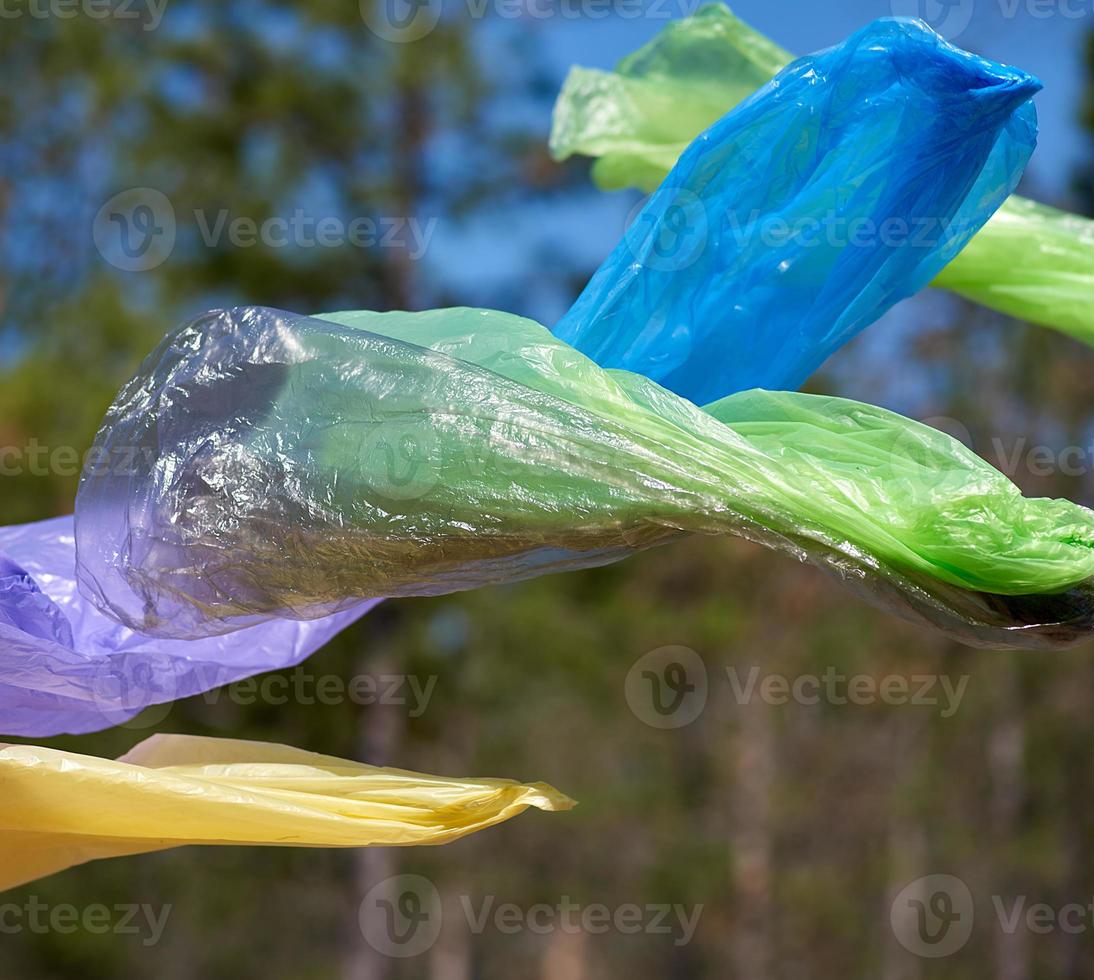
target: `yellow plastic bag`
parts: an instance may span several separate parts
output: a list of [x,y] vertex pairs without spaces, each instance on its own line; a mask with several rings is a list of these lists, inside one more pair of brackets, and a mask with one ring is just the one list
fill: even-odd
[[376,767],[275,744],[175,735],[156,735],[115,762],[37,746],[0,745],[0,891],[91,860],[156,851],[189,844],[240,844],[286,846],[343,847],[445,843],[505,820],[532,806],[549,811],[570,809],[574,802],[545,783],[524,784],[502,779],[455,779]]

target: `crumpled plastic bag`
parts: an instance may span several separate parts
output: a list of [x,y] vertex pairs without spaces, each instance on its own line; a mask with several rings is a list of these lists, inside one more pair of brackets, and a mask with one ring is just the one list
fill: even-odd
[[1054,328],[1094,346],[1094,221],[1016,196],[1009,198],[980,233],[938,276],[933,285],[944,287],[985,306],[1040,325]]
[[[920,289],[950,260],[1015,187],[1034,144],[1033,78],[951,47],[919,21],[884,20],[873,23],[835,48],[797,61],[694,141],[636,219],[630,231],[557,327],[555,333],[603,365],[640,372],[699,403],[748,386],[797,387],[836,349],[900,299]],[[712,48],[708,31],[686,77],[725,70],[727,58],[701,57]],[[750,83],[776,56],[731,48]],[[661,59],[652,55],[630,66],[648,87]],[[653,111],[655,132],[663,131],[672,115],[660,101]],[[626,110],[607,114],[607,129],[635,116]],[[708,107],[713,101],[704,88],[695,101]],[[624,139],[622,155],[636,149]],[[678,60],[658,50],[671,65]]]
[[[762,542],[827,569],[907,616],[981,645],[1052,647],[1086,636],[1094,615],[1089,580],[1094,571],[1094,513],[1066,500],[1026,499],[1007,478],[946,434],[869,405],[790,392],[743,392],[702,409],[634,373],[602,369],[532,321],[488,310],[456,309],[417,313],[342,313],[318,319],[253,307],[207,313],[169,335],[109,410],[76,499],[80,587],[104,610],[136,630],[165,637],[201,637],[269,618],[322,616],[369,597],[438,594],[610,562],[686,533],[731,533]],[[139,462],[121,473],[109,465],[120,453]]]
[[92,860],[158,851],[191,844],[330,847],[399,846],[446,843],[516,816],[530,806],[549,811],[569,810],[575,803],[545,783],[524,784],[502,779],[457,779],[382,768],[269,743],[175,735],[155,735],[115,762],[32,745],[0,745],[0,781],[4,800],[0,812],[0,891]]
[[597,184],[605,190],[637,187],[649,193],[661,183],[694,138],[764,86],[795,59],[793,55],[745,23],[719,2],[701,6],[694,15],[669,22],[650,42],[625,58],[611,72],[574,66],[567,75],[553,111],[550,148],[556,160],[578,155],[594,158],[592,173]]
[[361,602],[330,618],[311,621],[274,620],[232,634],[187,642],[140,636],[102,613],[78,592],[73,518],[67,517],[25,525],[0,528],[0,733],[40,738],[62,733],[81,734],[125,723],[150,705],[184,698],[263,672],[297,664],[370,609],[375,602]]
[[[692,16],[670,23],[648,44],[622,61],[612,73],[575,67],[568,76],[556,104],[551,137],[551,150],[558,160],[577,154],[596,158],[592,177],[605,189],[636,187],[651,192],[665,177],[693,139],[787,66],[794,57],[739,19],[721,4],[708,4]],[[933,283],[990,308],[1068,333],[1088,343],[1094,343],[1094,222],[1015,196],[1009,199],[960,253],[938,275]]]
[[603,366],[639,372],[699,404],[750,386],[797,389],[827,357],[897,302],[930,283],[1013,190],[1035,145],[1036,124],[1031,97],[1041,86],[1035,78],[954,48],[919,21],[877,20],[831,49],[797,60],[692,142],[554,332]]

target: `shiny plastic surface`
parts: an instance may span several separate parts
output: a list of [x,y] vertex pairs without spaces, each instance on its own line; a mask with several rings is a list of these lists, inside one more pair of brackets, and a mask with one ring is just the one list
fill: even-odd
[[918,20],[877,20],[835,47],[796,61],[692,142],[556,329],[557,335],[601,364],[645,375],[699,404],[746,387],[797,388],[827,357],[899,301],[922,288],[950,261],[1015,188],[1035,143],[1035,114],[1030,100],[1041,84],[1027,74],[955,49]]
[[612,72],[572,67],[553,110],[550,149],[558,160],[577,154],[594,158],[593,177],[604,190],[636,186],[648,192],[656,189],[694,138],[767,83],[794,60],[793,56],[731,13],[728,7],[712,2],[701,7],[694,15],[670,22],[647,44],[626,58]]
[[[369,597],[438,594],[612,561],[684,533],[735,533],[833,570],[852,586],[969,641],[991,645],[1050,646],[1079,639],[1092,625],[1086,582],[1094,572],[1094,513],[1065,500],[1025,499],[1007,478],[943,433],[868,405],[788,392],[744,392],[702,410],[637,374],[602,369],[531,321],[497,312],[461,308],[423,313],[342,313],[316,319],[254,307],[211,312],[170,334],[109,410],[76,501],[79,584],[98,605],[136,630],[172,638],[225,632],[269,617],[316,617]],[[138,463],[123,472],[109,465],[120,454]]]
[[148,706],[188,697],[261,672],[298,664],[375,604],[365,602],[332,617],[311,622],[271,621],[236,633],[186,642],[151,638],[137,634],[105,615],[80,594],[77,587],[73,519],[69,517],[0,529],[0,733],[36,737],[96,731],[129,721]]
[[[612,73],[575,67],[567,78],[555,108],[550,147],[559,160],[577,153],[595,158],[593,177],[605,190],[631,186],[651,191],[664,179],[691,140],[790,63],[792,56],[717,4],[709,4],[690,17],[670,23],[650,43],[624,60]],[[932,283],[993,309],[1071,334],[1094,344],[1094,221],[1053,209],[1013,195]]]
[[0,784],[4,792],[0,816],[0,891],[91,860],[158,851],[189,844],[335,847],[396,846],[445,843],[509,819],[531,806],[547,811],[568,810],[574,802],[544,783],[523,784],[501,779],[455,779],[376,767],[276,744],[175,735],[157,735],[142,743],[117,762],[36,746],[0,745]]
[[974,239],[935,279],[934,284],[951,290],[975,302],[1025,320],[1065,332],[1086,343],[1094,346],[1094,221],[1013,195]]

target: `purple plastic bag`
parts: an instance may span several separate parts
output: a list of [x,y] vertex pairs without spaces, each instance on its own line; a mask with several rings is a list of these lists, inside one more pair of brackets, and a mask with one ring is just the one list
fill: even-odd
[[0,529],[0,733],[30,737],[88,733],[124,723],[149,706],[188,697],[249,676],[298,664],[380,601],[368,600],[336,615],[308,622],[277,620],[222,636],[190,641],[173,641],[141,636],[108,618],[78,593],[75,577],[75,546],[73,519],[68,517]]

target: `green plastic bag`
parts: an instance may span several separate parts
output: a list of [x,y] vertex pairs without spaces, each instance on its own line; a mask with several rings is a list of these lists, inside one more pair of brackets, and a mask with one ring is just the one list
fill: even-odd
[[[1094,513],[1065,500],[1026,499],[1007,478],[946,434],[866,404],[789,392],[744,391],[702,409],[639,375],[601,368],[533,321],[487,310],[454,309],[417,313],[349,312],[314,319],[261,308],[213,311],[170,334],[118,396],[104,422],[76,503],[80,584],[99,606],[137,631],[182,638],[225,632],[271,617],[315,618],[367,597],[440,594],[610,562],[689,533],[738,534],[828,569],[852,587],[915,619],[982,645],[1052,647],[1087,636],[1094,614],[1089,581],[1094,572]],[[128,465],[111,465],[122,448]]]
[[[573,67],[555,106],[550,148],[557,160],[578,154],[596,158],[592,177],[604,189],[634,187],[653,191],[695,137],[790,63],[794,57],[743,22],[721,4],[708,4],[691,17],[672,22],[647,45],[622,61],[613,73]],[[1071,334],[1094,345],[1094,222],[1014,195],[935,280],[934,284],[1004,313]]]

